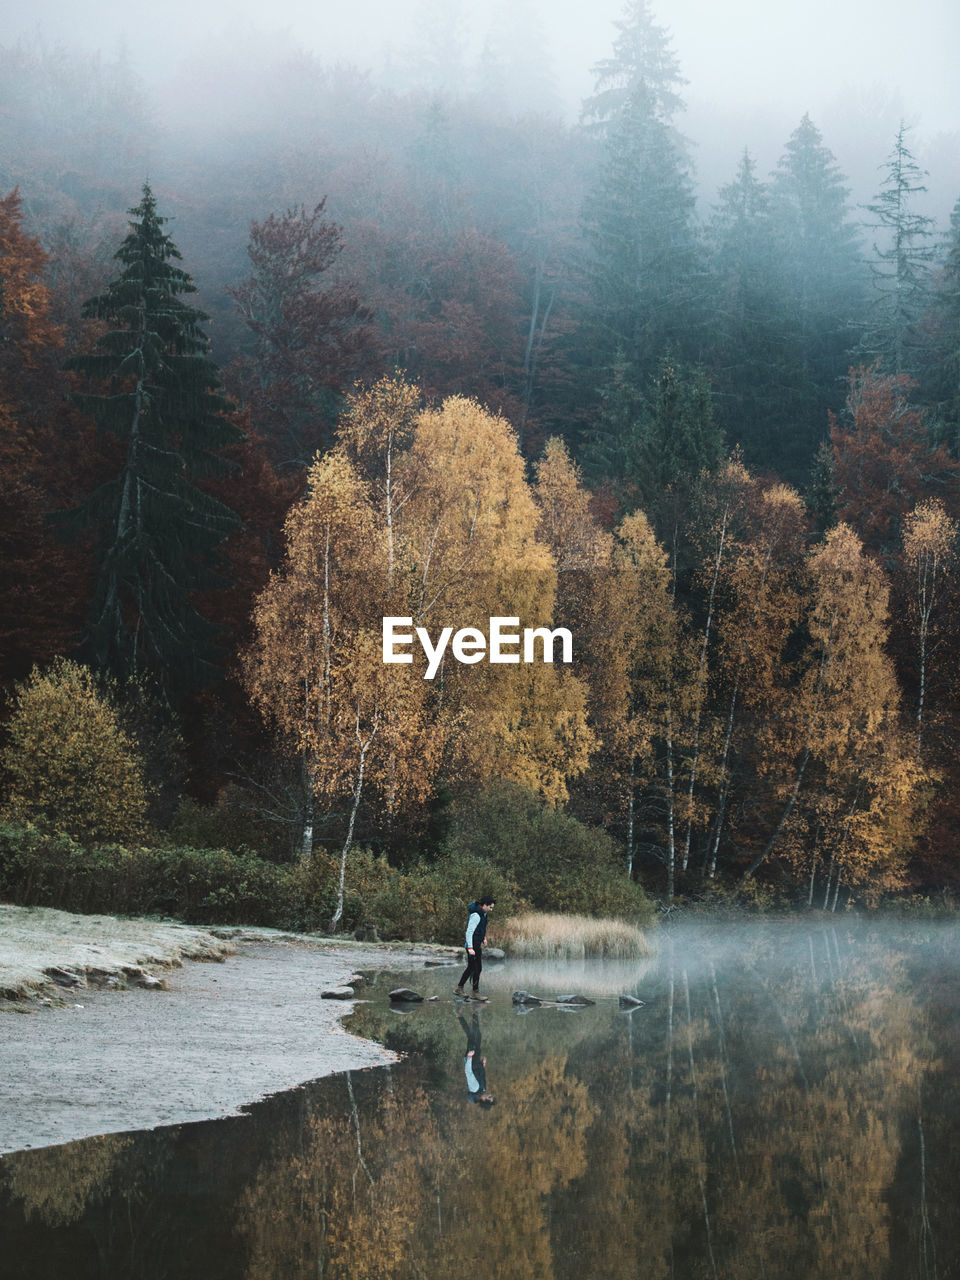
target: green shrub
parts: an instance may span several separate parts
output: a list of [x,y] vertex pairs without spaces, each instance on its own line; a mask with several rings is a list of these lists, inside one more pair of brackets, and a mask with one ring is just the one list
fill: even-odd
[[454,945],[462,945],[469,903],[479,895],[489,893],[498,903],[490,925],[490,942],[496,941],[496,917],[522,911],[527,905],[513,881],[501,870],[485,860],[469,856],[458,858],[444,857],[433,863],[419,864],[408,872],[400,873],[371,900],[370,907],[383,936],[414,941],[433,941]]
[[302,913],[302,904],[289,871],[249,854],[234,854],[229,851],[185,848],[127,848],[113,844],[86,849],[68,837],[50,836],[29,825],[0,824],[0,896],[17,904],[48,906],[81,912],[107,912],[123,914],[164,914],[199,923],[245,923],[291,927]]
[[222,789],[213,804],[205,805],[189,797],[181,799],[169,825],[169,837],[175,846],[201,848],[225,848],[236,853],[253,852],[272,861],[290,863],[293,853],[289,827],[283,823],[270,823],[263,818],[248,792],[231,784]]
[[588,827],[570,815],[544,803],[539,797],[510,782],[498,781],[456,802],[451,808],[450,827],[443,848],[446,859],[455,864],[472,857],[491,864],[512,880],[533,908],[544,911],[617,916],[643,922],[650,920],[654,911],[641,886],[626,877],[621,848],[601,828]]
[[156,883],[167,912],[189,921],[216,923],[254,924],[295,927],[302,913],[302,905],[288,869],[266,861],[251,852],[235,853],[221,849],[170,848],[148,851],[156,856]]
[[892,896],[882,899],[879,905],[881,913],[918,921],[948,919],[955,919],[960,912],[960,906],[950,889],[942,889],[936,899],[923,894],[911,894],[898,897]]
[[[346,870],[344,902],[341,930],[351,932],[360,926],[380,926],[370,905],[392,879],[401,874],[389,865],[385,857],[363,848],[355,848],[349,853]],[[304,927],[322,931],[326,928],[336,906],[340,869],[340,855],[317,846],[309,860],[298,862],[290,874],[302,905]]]
[[[511,880],[493,865],[477,858],[447,859],[403,869],[392,867],[384,856],[365,849],[354,849],[349,855],[346,872],[344,906],[341,928],[349,933],[361,926],[374,926],[384,939],[459,943],[462,938],[469,902],[481,893],[491,893],[506,913],[520,910],[526,905]],[[335,906],[339,873],[339,856],[319,848],[308,862],[300,864],[292,873],[308,928],[324,929]]]
[[[50,835],[31,825],[0,824],[0,897],[22,905],[41,905],[82,912],[170,915],[190,922],[252,924],[323,931],[333,912],[339,876],[339,856],[320,847],[309,861],[279,866],[248,851],[185,847],[125,847],[111,844],[85,848],[69,837]],[[474,852],[465,836],[457,843],[450,841],[440,859],[401,870],[367,849],[354,849],[348,857],[342,930],[351,932],[360,926],[375,926],[383,938],[461,944],[469,901],[487,892],[498,901],[490,929],[491,942],[496,942],[498,920],[535,906],[541,909],[644,920],[650,909],[641,889],[623,875],[602,835],[549,810],[533,833],[547,845],[560,833],[567,839],[563,855],[554,860],[563,870],[551,874],[544,849],[527,831],[525,845],[512,846],[513,864],[526,870],[539,900],[520,888],[509,867]],[[590,862],[589,854],[605,855],[604,862]]]

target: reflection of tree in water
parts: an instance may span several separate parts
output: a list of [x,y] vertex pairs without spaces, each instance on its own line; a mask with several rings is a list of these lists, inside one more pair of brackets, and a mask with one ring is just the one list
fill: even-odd
[[[900,1162],[916,1134],[916,1082],[932,1069],[921,1009],[905,989],[902,969],[881,946],[846,951],[835,935],[818,935],[809,971],[783,975],[775,950],[742,956],[743,983],[728,971],[720,982],[711,964],[690,972],[683,957],[666,958],[662,995],[642,1051],[646,1077],[635,1083],[635,1065],[628,1053],[605,1063],[602,1148],[607,1177],[587,1205],[577,1187],[555,1216],[561,1221],[579,1202],[578,1235],[585,1249],[583,1222],[594,1224],[591,1246],[599,1258],[609,1257],[617,1223],[625,1224],[637,1246],[629,1258],[624,1237],[614,1245],[619,1255],[608,1268],[593,1263],[591,1275],[625,1276],[642,1269],[644,1276],[809,1277],[828,1275],[874,1277],[888,1273],[893,1237],[920,1208],[919,1197],[895,1210],[889,1194]],[[903,1275],[922,1275],[915,1262]]]
[[26,1218],[37,1217],[48,1226],[62,1226],[79,1220],[90,1202],[101,1198],[111,1182],[119,1155],[132,1145],[130,1136],[114,1134],[97,1137],[84,1142],[46,1148],[33,1152],[14,1153],[4,1159],[5,1185],[11,1196],[21,1201]]
[[563,1056],[553,1056],[519,1077],[501,1096],[495,1113],[464,1105],[435,1107],[427,1092],[382,1092],[375,1107],[366,1106],[362,1120],[348,1093],[346,1114],[318,1114],[305,1124],[298,1153],[285,1155],[261,1174],[242,1197],[238,1226],[250,1245],[249,1280],[312,1275],[362,1277],[446,1275],[451,1265],[469,1268],[472,1262],[490,1276],[550,1276],[549,1195],[586,1171],[585,1134],[596,1114],[583,1083],[567,1078]]
[[[88,1277],[136,1276],[140,1280],[159,1280],[168,1275],[178,1252],[178,1237],[155,1205],[163,1200],[164,1183],[175,1151],[170,1130],[153,1134],[111,1134],[6,1156],[0,1165],[0,1239],[4,1239],[4,1263],[15,1267],[7,1275],[39,1280],[68,1274],[72,1280]],[[38,1240],[43,1244],[33,1259]]]
[[485,1114],[427,1093],[382,1095],[372,1110],[312,1121],[301,1156],[281,1158],[245,1196],[242,1228],[252,1245],[255,1278],[322,1271],[324,1275],[442,1276],[453,1265],[481,1264],[490,1275],[559,1277],[720,1276],[735,1278],[842,1275],[873,1279],[889,1270],[893,1235],[905,1220],[923,1221],[928,1258],[936,1236],[916,1182],[911,1201],[894,1206],[890,1194],[903,1161],[917,1161],[917,1082],[934,1069],[921,1008],[910,993],[903,967],[882,945],[847,946],[840,931],[813,934],[786,966],[778,958],[778,941],[751,942],[724,968],[665,953],[660,992],[631,1031],[625,1020],[608,1024],[605,1041],[579,1040],[568,1054],[544,1051],[503,1080],[495,1112]]
[[[244,1120],[27,1153],[3,1162],[4,1190],[50,1234],[80,1230],[96,1240],[101,1262],[75,1276],[284,1277],[442,1277],[465,1269],[499,1277],[610,1280],[663,1277],[792,1280],[829,1276],[926,1280],[958,1274],[957,1133],[960,1056],[954,932],[937,949],[913,929],[910,947],[842,927],[809,931],[777,926],[728,935],[713,951],[695,934],[664,933],[660,965],[644,980],[645,1007],[629,1017],[602,1005],[572,1017],[542,1009],[525,1018],[483,1010],[483,1041],[495,1052],[497,1107],[484,1111],[464,1099],[461,1029],[455,1019],[400,1019],[409,1057],[390,1071],[360,1072],[270,1100]],[[427,1064],[413,1050],[421,1032],[435,1053]],[[15,1273],[36,1280],[59,1273],[38,1268]]]

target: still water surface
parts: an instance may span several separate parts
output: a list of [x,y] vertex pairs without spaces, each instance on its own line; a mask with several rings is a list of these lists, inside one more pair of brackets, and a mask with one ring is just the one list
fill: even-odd
[[[350,1025],[408,1054],[401,1064],[323,1080],[257,1104],[245,1117],[82,1141],[0,1159],[0,1276],[14,1280],[162,1280],[247,1280],[458,1276],[670,1280],[842,1277],[899,1280],[960,1278],[960,930],[948,925],[895,925],[843,920],[838,923],[678,924],[660,930],[657,955],[639,964],[490,965],[485,975],[491,1003],[476,1012],[450,998],[457,969],[425,969],[403,979],[437,1000],[404,1012],[390,1010],[385,993],[399,982],[395,972],[377,977]],[[575,990],[596,1001],[589,1009],[514,1011],[510,993],[521,986],[548,998]],[[493,1106],[471,1101],[463,1057],[471,1044],[482,1060]],[[619,992],[632,992],[646,1003],[632,1013],[619,1010]]]

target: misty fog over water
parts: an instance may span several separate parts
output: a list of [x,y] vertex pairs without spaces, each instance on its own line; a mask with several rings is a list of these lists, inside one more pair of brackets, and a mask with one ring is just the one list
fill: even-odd
[[[478,1011],[450,999],[453,969],[419,970],[403,981],[435,999],[404,1013],[386,1001],[397,974],[376,977],[351,1024],[407,1055],[397,1066],[328,1079],[256,1105],[243,1119],[103,1138],[0,1160],[0,1213],[11,1280],[52,1280],[66,1255],[74,1278],[206,1277],[440,1277],[466,1267],[498,1276],[726,1278],[771,1275],[787,1280],[828,1276],[914,1280],[955,1275],[960,1264],[960,1211],[957,1206],[959,933],[955,925],[818,919],[670,925],[656,933],[654,956],[638,964],[515,963],[489,967],[490,1004]],[[519,1012],[510,995],[520,985],[547,998],[578,991],[595,1002],[577,1011],[546,1007]],[[494,1103],[486,1108],[468,1097],[472,1051]],[[630,1013],[617,1007],[624,989],[646,1002]]]

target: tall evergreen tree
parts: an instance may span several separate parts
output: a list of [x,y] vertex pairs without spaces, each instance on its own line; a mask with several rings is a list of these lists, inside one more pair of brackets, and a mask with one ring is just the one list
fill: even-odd
[[650,0],[628,0],[621,19],[614,24],[618,32],[611,55],[592,68],[595,76],[595,92],[583,105],[582,117],[585,122],[603,130],[609,128],[626,110],[631,99],[642,88],[649,98],[653,113],[661,121],[668,122],[685,107],[678,91],[686,82],[681,74],[677,57],[672,48],[670,33],[654,21]]
[[556,85],[547,50],[548,45],[544,24],[535,0],[500,0],[493,10],[478,68],[476,90],[489,101],[495,102],[499,112],[512,116],[534,112],[544,114],[558,110]]
[[951,449],[955,456],[960,457],[960,199],[952,211],[950,227],[946,237],[941,267],[936,279],[931,310],[931,330],[922,381],[925,397],[935,408],[938,435]]
[[93,660],[122,677],[151,674],[169,696],[213,673],[214,627],[199,614],[192,594],[220,584],[217,553],[222,539],[239,523],[231,510],[202,490],[202,478],[222,470],[221,450],[243,437],[224,415],[229,406],[220,392],[219,371],[209,356],[204,313],[188,305],[182,296],[197,291],[189,275],[173,263],[182,257],[165,230],[149,185],[145,185],[127,235],[115,257],[123,269],[103,294],[85,303],[84,316],[101,324],[92,352],[72,358],[68,366],[87,377],[89,388],[75,397],[80,408],[92,417],[119,467],[93,494],[80,513],[97,532],[97,573],[86,646]]
[[711,387],[702,369],[682,366],[671,354],[664,357],[642,391],[633,379],[633,367],[619,351],[608,371],[608,379],[601,392],[601,405],[582,444],[584,472],[591,483],[602,486],[628,512],[641,506],[667,538],[664,528],[665,512],[675,513],[678,500],[682,505],[704,474],[716,474],[726,457],[724,434],[715,417]]
[[620,347],[611,362],[600,390],[600,405],[582,439],[581,452],[583,472],[592,484],[610,483],[613,491],[626,508],[635,506],[634,479],[638,469],[636,461],[645,409],[644,398],[633,377],[633,366]]
[[768,465],[776,462],[781,473],[793,481],[805,478],[817,445],[825,435],[828,411],[837,411],[842,403],[842,389],[853,341],[851,323],[862,310],[865,282],[856,228],[848,218],[848,190],[834,157],[807,114],[789,139],[770,184],[771,210],[782,307],[778,322],[780,349],[776,414],[771,418],[769,448],[756,459]]
[[609,363],[612,354],[620,348],[635,367],[635,377],[640,385],[654,375],[659,361],[670,348],[689,353],[695,339],[701,256],[694,223],[695,200],[687,163],[671,129],[659,117],[654,97],[642,83],[631,95],[607,138],[606,155],[597,187],[585,204],[585,228],[594,252],[588,267],[593,304],[591,346],[602,363]]
[[716,473],[725,458],[723,434],[715,422],[710,387],[701,369],[689,371],[678,366],[674,360],[666,357],[661,363],[643,428],[643,449],[646,455],[649,492],[648,501],[670,487],[690,488],[704,472]]
[[[619,376],[642,390],[656,378],[660,362],[669,352],[692,361],[699,357],[703,277],[700,246],[694,220],[695,200],[686,143],[672,122],[684,105],[678,91],[683,82],[668,32],[654,21],[649,0],[629,0],[619,22],[611,57],[595,66],[596,90],[583,106],[583,119],[603,136],[603,150],[598,177],[583,206],[583,223],[590,250],[585,270],[591,305],[581,335],[585,384],[610,393],[609,370],[619,368]],[[602,430],[609,435],[609,419]]]
[[871,264],[876,296],[862,345],[866,355],[882,361],[886,373],[915,375],[920,368],[922,342],[917,330],[930,298],[930,265],[936,251],[932,243],[933,219],[919,213],[913,208],[914,197],[927,191],[922,180],[926,175],[917,163],[906,142],[907,127],[901,123],[889,158],[884,166],[885,174],[877,197],[867,208],[874,218],[873,226],[881,235],[881,244],[874,244],[875,259]]
[[733,181],[720,188],[719,199],[708,229],[709,265],[713,292],[708,342],[710,367],[714,382],[717,414],[728,438],[741,444],[749,461],[763,460],[770,421],[776,412],[775,386],[781,351],[780,304],[776,279],[776,253],[773,239],[768,186],[757,178],[755,162],[745,149]]
[[635,481],[642,509],[648,515],[669,558],[674,594],[685,591],[695,560],[691,538],[691,509],[705,480],[709,489],[725,458],[724,438],[714,419],[710,386],[702,370],[685,368],[669,355],[661,361],[638,433],[634,454],[636,470]]

